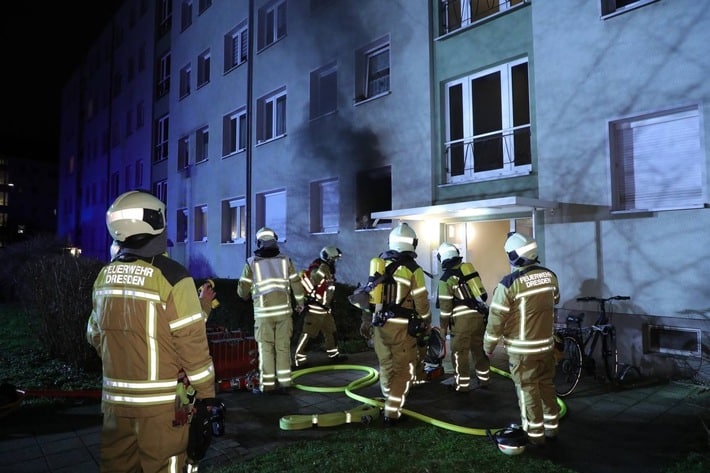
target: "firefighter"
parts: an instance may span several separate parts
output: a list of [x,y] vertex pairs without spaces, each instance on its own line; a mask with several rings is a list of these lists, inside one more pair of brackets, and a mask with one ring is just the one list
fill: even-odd
[[294,359],[294,367],[303,368],[307,363],[307,356],[306,351],[309,339],[317,337],[319,333],[323,334],[326,352],[328,359],[331,363],[343,362],[347,360],[347,356],[340,354],[337,344],[335,320],[332,313],[332,307],[335,290],[335,283],[336,261],[343,256],[340,249],[333,246],[326,246],[321,249],[319,257],[310,264],[309,268],[301,272],[301,280],[306,296],[305,314],[303,321],[303,329],[297,343]]
[[372,334],[374,341],[374,348],[378,359],[380,387],[385,398],[384,411],[384,421],[386,426],[394,426],[399,422],[407,394],[415,379],[418,360],[418,347],[417,338],[428,334],[431,318],[427,287],[425,283],[423,270],[414,259],[418,256],[415,251],[418,242],[416,234],[406,223],[400,223],[389,234],[389,249],[370,261],[369,289],[369,308],[364,311],[360,332],[362,336],[369,339]]
[[488,296],[480,277],[472,263],[463,261],[458,249],[455,245],[445,242],[440,245],[436,257],[441,263],[443,272],[438,283],[437,304],[440,309],[440,321],[443,338],[449,332],[451,340],[451,358],[454,371],[454,384],[450,386],[457,392],[467,392],[471,387],[470,357],[473,361],[479,387],[487,386],[490,378],[490,362],[483,349],[483,336],[485,331],[487,311],[485,304]]
[[257,248],[252,256],[247,260],[238,283],[238,295],[244,300],[252,300],[254,308],[254,332],[258,347],[259,373],[259,387],[252,390],[253,394],[286,394],[292,383],[291,368],[291,338],[293,334],[293,318],[292,295],[295,300],[297,312],[302,312],[304,303],[304,293],[300,278],[291,259],[280,252],[277,234],[270,228],[264,227],[256,232]]
[[509,359],[510,376],[514,382],[520,410],[522,425],[532,445],[544,445],[546,437],[551,439],[556,438],[558,431],[559,412],[554,383],[555,366],[554,357],[554,308],[560,298],[558,282],[555,273],[539,264],[537,242],[521,233],[514,232],[509,234],[504,246],[513,270],[501,280],[494,291],[490,306],[489,318],[484,338],[484,349],[487,355],[491,356],[499,340],[501,340]]
[[111,262],[102,268],[93,285],[92,311],[87,324],[86,338],[102,359],[103,369],[102,405],[103,425],[101,433],[100,464],[101,471],[139,471],[152,472],[191,471],[197,465],[187,465],[188,425],[182,422],[174,426],[176,398],[176,380],[181,370],[190,378],[198,401],[215,397],[214,369],[207,341],[205,319],[193,279],[185,268],[165,255],[167,245],[165,206],[158,198],[145,191],[129,191],[117,197],[106,213],[107,228],[116,245],[116,252]]

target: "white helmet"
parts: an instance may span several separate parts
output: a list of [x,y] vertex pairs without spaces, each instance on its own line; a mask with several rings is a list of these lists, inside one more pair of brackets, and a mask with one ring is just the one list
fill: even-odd
[[456,246],[450,243],[445,242],[440,245],[437,254],[437,259],[441,262],[460,256],[460,252]]
[[257,247],[260,248],[265,245],[265,243],[270,241],[274,242],[274,243],[278,241],[278,237],[276,233],[271,229],[267,227],[263,227],[257,231],[256,235]]
[[510,263],[514,266],[520,266],[531,263],[536,261],[538,256],[537,251],[537,245],[536,241],[520,233],[513,232],[508,235],[508,238],[505,243],[504,248],[508,256]]
[[391,231],[389,235],[389,249],[399,251],[413,251],[417,248],[418,240],[416,234],[407,223],[401,223]]
[[330,246],[326,246],[321,249],[320,254],[320,259],[327,262],[332,262],[341,257],[342,253],[340,249],[336,247]]
[[512,423],[509,427],[495,432],[492,437],[501,452],[507,455],[513,456],[523,453],[528,442],[528,436],[524,429],[518,425]]
[[166,224],[165,215],[165,204],[159,199],[147,191],[139,191],[133,190],[118,196],[106,212],[106,222],[109,233],[114,240],[124,243],[128,238],[138,235],[160,235],[165,229]]

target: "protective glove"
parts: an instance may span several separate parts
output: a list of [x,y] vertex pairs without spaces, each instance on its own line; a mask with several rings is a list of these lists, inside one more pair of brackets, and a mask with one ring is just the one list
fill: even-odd
[[360,329],[360,333],[362,337],[369,340],[372,336],[373,329],[372,325],[370,321],[363,321],[361,324]]

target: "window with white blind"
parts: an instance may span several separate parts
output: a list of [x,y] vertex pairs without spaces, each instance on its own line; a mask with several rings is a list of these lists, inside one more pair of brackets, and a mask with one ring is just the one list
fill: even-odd
[[706,200],[706,165],[702,143],[702,135],[698,105],[685,107],[609,122],[610,142],[612,200],[612,211],[657,211],[704,207]]
[[224,71],[226,72],[247,61],[248,54],[248,27],[245,21],[224,36]]
[[240,198],[230,199],[222,201],[222,243],[244,243],[246,239],[246,199],[242,197]]
[[275,231],[278,236],[279,241],[286,241],[286,190],[280,190],[256,194],[256,218],[257,228],[268,227]]
[[310,233],[337,233],[339,229],[339,183],[338,179],[321,180],[310,184]]

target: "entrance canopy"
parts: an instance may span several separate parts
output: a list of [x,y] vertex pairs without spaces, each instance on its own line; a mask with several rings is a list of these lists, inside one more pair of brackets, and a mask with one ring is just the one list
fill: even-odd
[[536,210],[552,209],[557,207],[557,203],[524,197],[512,196],[499,198],[462,202],[404,209],[374,212],[370,215],[376,222],[381,219],[404,220],[411,220],[415,221],[432,220],[444,222],[457,222],[469,220],[489,220],[519,216],[530,216],[534,219]]

